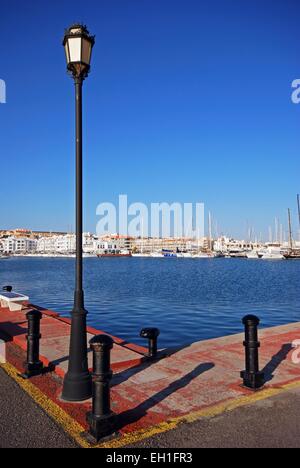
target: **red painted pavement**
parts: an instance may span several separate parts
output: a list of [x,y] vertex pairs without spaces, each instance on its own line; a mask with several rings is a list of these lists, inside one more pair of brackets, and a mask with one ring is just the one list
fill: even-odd
[[[183,416],[225,401],[229,401],[251,392],[241,387],[240,372],[244,367],[243,334],[222,338],[198,342],[175,351],[165,358],[158,361],[142,361],[142,348],[131,346],[116,338],[112,358],[114,373],[112,384],[112,409],[117,415],[117,422],[119,430],[124,433],[149,427],[179,416]],[[261,369],[265,371],[267,378],[266,385],[274,387],[300,380],[300,365],[293,364],[291,357],[293,352],[292,342],[300,337],[300,323],[260,330],[261,347],[260,352]],[[50,311],[41,310],[44,314],[41,324],[42,331],[41,352],[45,363],[54,362],[58,375],[62,376],[66,368],[70,328],[69,321],[56,316]],[[24,312],[12,313],[5,309],[0,309],[0,329],[10,336],[14,344],[19,346],[22,350],[26,349],[25,335],[27,330]],[[47,395],[84,425],[86,411],[90,404],[68,405],[61,402],[58,398],[61,390],[61,384],[56,381],[52,384],[51,374],[41,377],[37,377],[32,380]],[[14,356],[14,365],[21,367],[21,359]],[[89,329],[89,337],[100,331]]]
[[[57,313],[28,303],[28,308],[18,312],[12,312],[7,308],[0,308],[0,329],[17,345],[22,349],[26,351],[27,345],[26,339],[27,327],[26,312],[33,308],[41,311],[43,315],[41,322],[41,331],[42,337],[40,345],[41,360],[47,367],[51,362],[55,367],[55,371],[60,377],[64,377],[68,366],[69,343],[71,324],[70,319],[63,318]],[[138,346],[132,345],[116,337],[112,337],[115,343],[112,354],[112,369],[115,371],[119,369],[124,369],[130,366],[140,364],[143,360],[146,349]],[[105,333],[105,332],[88,327],[88,341],[96,334]],[[92,356],[89,351],[89,367],[92,368]]]

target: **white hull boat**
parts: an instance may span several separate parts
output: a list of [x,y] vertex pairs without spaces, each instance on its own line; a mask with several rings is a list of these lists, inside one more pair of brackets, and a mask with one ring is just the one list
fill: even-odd
[[248,251],[246,255],[248,259],[259,259],[259,256],[257,251]]
[[192,258],[197,259],[209,259],[214,258],[214,255],[212,254],[202,252],[202,253],[195,254]]
[[153,258],[164,258],[164,255],[162,253],[158,252],[154,252],[149,255]]
[[282,254],[278,253],[266,253],[260,258],[263,260],[284,260],[285,258]]
[[191,253],[189,252],[179,252],[177,253],[176,254],[177,258],[191,258],[193,257]]
[[137,254],[132,254],[132,257],[145,258],[150,258],[151,256],[150,254],[136,253]]

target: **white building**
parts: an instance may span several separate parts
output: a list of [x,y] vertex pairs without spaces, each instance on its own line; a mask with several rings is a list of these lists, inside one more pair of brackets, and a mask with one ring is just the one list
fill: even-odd
[[[63,235],[47,237],[43,237],[38,240],[37,245],[37,251],[40,253],[74,253],[76,250],[76,238],[75,234],[66,234],[68,235]],[[83,242],[83,252],[87,253],[91,253],[96,249],[94,244],[95,240],[93,236],[89,233],[84,233],[82,238]]]
[[245,251],[258,250],[263,247],[263,244],[255,242],[250,242],[242,240],[237,240],[223,236],[219,238],[213,242],[213,250],[219,252],[225,253],[233,251]]
[[15,249],[15,238],[9,237],[10,238],[1,239],[0,242],[0,252],[3,253],[14,253]]
[[38,239],[37,244],[37,252],[44,253],[46,253],[55,252],[55,248],[56,236],[51,236],[53,237],[42,237]]
[[108,253],[119,253],[121,249],[120,248],[119,243],[118,243],[115,241],[109,241],[103,240],[99,239],[101,240],[96,241],[96,250],[97,252]]
[[67,235],[57,237],[55,243],[55,251],[59,253],[72,253],[76,251],[76,240],[75,235],[71,234],[67,234]]
[[26,253],[31,253],[36,251],[37,247],[37,240],[28,238],[10,237],[8,237],[0,240],[0,252],[5,253],[11,254]]
[[38,253],[70,253],[75,252],[76,248],[76,241],[74,235],[69,234],[67,235],[55,236],[47,237],[43,237],[38,240],[37,249]]
[[93,234],[89,233],[83,233],[83,252],[86,253],[93,253],[96,251],[96,247],[97,239]]

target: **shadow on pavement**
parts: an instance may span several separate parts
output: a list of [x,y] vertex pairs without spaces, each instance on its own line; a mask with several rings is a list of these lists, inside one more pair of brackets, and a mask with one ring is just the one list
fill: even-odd
[[117,374],[114,374],[112,382],[112,387],[119,385],[124,382],[128,380],[133,376],[145,370],[150,367],[156,363],[177,353],[178,352],[191,346],[190,344],[176,348],[172,349],[168,349],[159,351],[156,358],[149,358],[145,356],[143,362],[136,365]]
[[[1,334],[3,337],[2,339],[7,342],[13,341],[13,337],[19,336],[26,335],[27,331],[27,322],[25,319],[24,321],[16,322],[15,323],[11,322],[2,322],[1,325]],[[26,324],[26,328],[24,328],[18,325],[23,325]]]
[[289,353],[292,349],[292,346],[289,342],[288,344],[284,344],[280,350],[274,355],[270,361],[264,368],[262,371],[265,375],[265,382],[268,382],[272,380],[275,376],[275,372],[280,365],[287,357]]
[[116,425],[115,430],[119,431],[125,426],[132,423],[136,422],[146,415],[149,410],[156,405],[161,402],[174,393],[181,389],[185,387],[193,380],[197,377],[207,372],[215,367],[214,363],[208,362],[210,363],[203,363],[199,365],[192,371],[176,381],[172,382],[169,386],[163,389],[131,410],[126,411],[116,416]]

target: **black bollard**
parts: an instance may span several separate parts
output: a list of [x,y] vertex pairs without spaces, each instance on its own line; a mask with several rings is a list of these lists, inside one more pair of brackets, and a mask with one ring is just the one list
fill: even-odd
[[3,291],[10,292],[12,292],[13,289],[12,286],[5,286],[1,289],[3,289]]
[[259,371],[259,355],[258,350],[260,346],[260,342],[258,340],[258,326],[260,322],[259,318],[253,315],[248,315],[243,318],[243,323],[245,326],[245,341],[244,341],[246,366],[246,370],[241,372],[241,377],[243,380],[244,386],[254,390],[261,388],[264,384],[264,373]]
[[89,433],[92,437],[93,441],[97,442],[114,434],[115,432],[114,428],[115,416],[110,407],[110,382],[112,378],[112,371],[110,367],[110,354],[113,347],[113,342],[112,338],[106,335],[99,335],[90,340],[90,346],[93,353],[92,407],[92,411],[87,414],[87,419],[90,429]]
[[140,333],[140,337],[145,338],[149,340],[148,347],[148,356],[151,357],[156,357],[157,355],[157,340],[160,333],[160,330],[157,328],[143,328]]
[[27,360],[25,364],[25,371],[22,375],[23,378],[29,378],[41,374],[43,367],[43,363],[39,359],[40,337],[41,339],[40,328],[40,320],[42,319],[42,315],[40,311],[36,310],[30,310],[26,315],[28,322],[28,335],[26,336],[27,340]]

